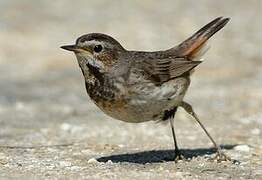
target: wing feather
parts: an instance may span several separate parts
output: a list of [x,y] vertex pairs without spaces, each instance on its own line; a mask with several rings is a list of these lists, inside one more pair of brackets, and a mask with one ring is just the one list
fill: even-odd
[[180,76],[190,71],[202,62],[203,61],[188,61],[187,59],[183,58],[164,58],[166,59],[162,59],[154,60],[155,59],[144,60],[142,64],[142,68],[143,68],[149,77],[151,77],[156,83],[161,84],[169,80]]

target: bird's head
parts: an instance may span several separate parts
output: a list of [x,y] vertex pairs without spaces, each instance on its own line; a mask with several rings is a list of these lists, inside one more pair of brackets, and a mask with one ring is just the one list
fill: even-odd
[[69,45],[61,46],[61,48],[66,50],[73,51],[75,54],[77,58],[81,68],[84,68],[81,66],[91,66],[98,69],[99,71],[106,72],[113,64],[117,62],[122,52],[123,54],[126,50],[122,47],[120,43],[113,38],[107,35],[99,33],[92,33],[81,36],[77,39],[75,44],[73,45]]

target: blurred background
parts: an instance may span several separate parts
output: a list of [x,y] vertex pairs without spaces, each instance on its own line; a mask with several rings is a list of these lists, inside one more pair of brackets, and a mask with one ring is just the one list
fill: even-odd
[[[35,146],[50,145],[76,142],[80,144],[76,152],[89,149],[85,156],[96,156],[100,153],[109,154],[113,152],[124,152],[134,150],[173,149],[171,132],[169,126],[152,122],[137,124],[130,124],[114,120],[103,114],[90,100],[86,93],[83,79],[74,54],[64,51],[58,47],[62,45],[74,43],[77,37],[84,34],[94,32],[100,32],[108,34],[114,37],[126,48],[132,50],[162,50],[172,47],[188,37],[208,22],[219,16],[231,17],[231,21],[218,33],[210,41],[211,48],[205,56],[205,60],[196,70],[193,76],[191,86],[187,94],[186,98],[195,108],[202,120],[219,144],[247,144],[255,148],[254,152],[261,155],[262,99],[262,25],[261,21],[262,13],[262,1],[258,0],[247,1],[243,0],[219,1],[200,0],[196,1],[192,0],[176,1],[171,0],[163,1],[136,0],[132,1],[102,0],[83,1],[59,0],[55,1],[43,0],[0,0],[0,146]],[[185,148],[210,147],[211,144],[200,129],[184,111],[180,111],[175,122],[179,145]],[[24,159],[18,155],[22,152],[8,151],[0,156],[0,160],[6,161],[10,169],[17,166],[10,158],[26,163],[32,162],[32,156]],[[37,166],[37,162],[34,167],[46,169],[44,164]],[[42,162],[52,157],[47,156]],[[43,154],[51,153],[43,150]],[[58,159],[65,157],[58,155]],[[34,157],[36,161],[40,158]]]

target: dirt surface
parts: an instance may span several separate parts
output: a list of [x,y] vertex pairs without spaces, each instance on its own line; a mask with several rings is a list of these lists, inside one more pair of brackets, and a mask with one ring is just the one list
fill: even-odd
[[[262,50],[261,13],[262,2],[258,0],[248,1],[244,0],[218,1],[203,0],[199,1],[144,1],[66,1],[0,0],[0,169],[0,179],[149,179],[262,179]],[[237,161],[219,163],[208,160],[215,155],[210,142],[196,123],[184,111],[179,110],[175,123],[178,142],[188,160],[175,163],[172,159],[173,155],[173,142],[169,124],[151,122],[138,124],[130,124],[114,120],[105,115],[91,102],[84,89],[84,83],[74,55],[59,49],[61,45],[73,43],[78,36],[91,32],[102,32],[112,35],[128,49],[143,50],[156,50],[169,48],[186,38],[203,25],[216,17],[221,15],[231,17],[230,23],[212,39],[212,47],[206,55],[205,60],[197,69],[193,76],[191,86],[186,97],[187,101],[191,103],[207,128],[223,148],[225,153]]]

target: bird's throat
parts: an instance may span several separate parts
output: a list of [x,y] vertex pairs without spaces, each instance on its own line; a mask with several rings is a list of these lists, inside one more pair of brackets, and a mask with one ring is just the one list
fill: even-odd
[[97,79],[98,79],[100,83],[103,83],[104,81],[105,76],[103,72],[101,72],[101,69],[99,67],[91,65],[92,64],[87,63],[87,65],[86,65],[89,70],[89,74],[92,76],[93,76]]

